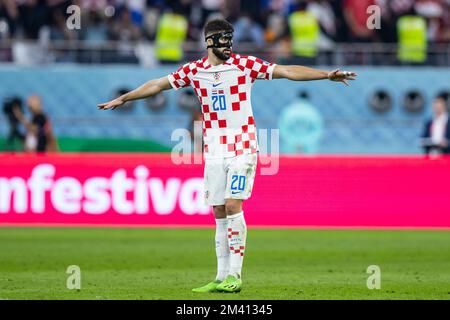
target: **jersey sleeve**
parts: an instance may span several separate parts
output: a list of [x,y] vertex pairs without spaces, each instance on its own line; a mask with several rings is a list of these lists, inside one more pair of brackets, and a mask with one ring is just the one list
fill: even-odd
[[168,75],[168,79],[172,87],[176,90],[187,87],[191,84],[194,67],[194,63],[186,63],[177,70]]
[[274,67],[275,69],[276,64],[268,62],[259,58],[252,56],[248,56],[243,59],[244,65],[251,78],[256,79],[271,80],[273,75]]

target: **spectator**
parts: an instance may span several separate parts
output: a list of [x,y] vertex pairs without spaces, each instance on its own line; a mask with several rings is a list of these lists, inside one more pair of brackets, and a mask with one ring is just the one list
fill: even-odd
[[128,8],[130,12],[133,23],[138,26],[142,26],[143,25],[145,10],[146,5],[145,0],[133,0],[127,2]]
[[19,7],[20,19],[21,30],[24,38],[27,39],[35,40],[39,38],[39,33],[42,27],[49,24],[51,17],[51,12],[50,7],[43,2],[38,0],[26,0],[24,4]]
[[225,1],[221,0],[201,0],[202,4],[202,24],[203,26],[204,22],[211,19],[211,17],[217,15],[220,11]]
[[137,41],[141,39],[141,29],[133,23],[131,12],[125,6],[119,14],[119,19],[113,24],[111,32],[111,39],[114,40],[119,41],[117,62],[126,63],[136,63],[137,59],[134,52],[134,47],[132,42]]
[[384,0],[376,0],[376,5],[380,7],[381,11],[381,20],[380,22],[381,28],[376,30],[377,41],[385,43],[393,43],[397,42],[397,30],[396,21],[397,19],[390,4],[391,2]]
[[337,35],[336,24],[336,18],[334,14],[333,9],[329,2],[325,0],[321,0],[310,2],[307,6],[307,11],[311,12],[316,18],[319,23],[320,27],[320,33],[319,40],[318,44],[319,48],[329,50],[333,48],[334,38],[335,40]]
[[15,115],[14,109],[22,110],[22,99],[19,97],[12,97],[5,100],[3,107],[3,111],[9,124],[9,132],[7,137],[5,147],[6,145],[6,150],[10,151],[14,151],[23,150],[23,143],[25,139],[25,135],[22,132],[19,121]]
[[96,10],[90,10],[87,15],[85,19],[88,25],[86,28],[82,29],[84,33],[83,36],[83,40],[91,42],[102,43],[108,41],[108,32],[107,25],[101,12]]
[[50,31],[50,40],[74,40],[77,38],[77,34],[75,30],[71,30],[67,28],[66,21],[65,11],[55,8],[55,10],[52,10],[51,15],[52,21]]
[[132,15],[128,8],[124,7],[120,12],[118,20],[113,24],[111,32],[111,39],[116,40],[123,42],[135,41],[139,40],[141,36],[141,32],[138,26],[134,24],[132,19]]
[[160,18],[161,10],[160,6],[154,1],[147,1],[147,5],[146,9],[144,13],[143,22],[143,31],[147,39],[154,41],[156,33],[159,19]]
[[262,6],[262,1],[240,1],[238,8],[240,10],[234,13],[235,19],[234,26],[235,30],[233,39],[235,43],[244,42],[250,42],[255,44],[260,47],[265,44],[265,39],[262,16],[262,13],[264,9]]
[[414,8],[417,14],[427,19],[428,30],[427,31],[427,37],[429,41],[435,42],[439,39],[440,25],[440,20],[443,15],[443,7],[440,0],[436,1],[437,0],[417,0],[414,5]]
[[235,30],[233,39],[235,43],[244,42],[250,42],[255,44],[260,47],[264,45],[265,42],[264,37],[264,29],[248,14],[243,15],[235,22],[234,26]]
[[288,34],[288,26],[285,18],[280,12],[273,11],[268,14],[266,27],[265,34],[265,40],[269,42],[275,42],[279,41]]
[[370,41],[374,33],[372,29],[367,28],[367,18],[368,20],[367,8],[371,5],[375,5],[375,0],[344,0],[343,7],[345,20],[349,29],[349,33],[350,41],[359,42],[366,42]]
[[[313,63],[332,63],[330,59],[342,59],[343,63],[364,63],[370,59],[376,63],[398,63],[390,46],[383,47],[373,44],[370,54],[356,46],[343,57],[333,43],[360,42],[397,43],[397,20],[406,15],[416,15],[425,19],[427,39],[430,44],[428,64],[448,64],[447,51],[433,43],[450,43],[450,0],[251,0],[47,0],[0,0],[0,39],[14,39],[11,45],[0,47],[0,61],[13,61],[20,64],[31,65],[53,61],[63,62],[74,61],[80,62],[137,63],[143,59],[135,57],[141,52],[150,50],[151,43],[135,45],[135,41],[145,38],[153,42],[156,38],[157,26],[166,12],[179,13],[188,20],[187,41],[204,43],[201,30],[205,21],[213,18],[224,18],[235,23],[235,44],[246,42],[253,43],[248,49],[241,46],[241,51],[260,51],[261,47],[270,44],[270,51],[276,59],[293,59],[292,63],[306,64]],[[317,39],[313,39],[319,51],[303,61],[294,58],[306,55],[291,50],[289,40],[294,38],[289,19],[290,13],[301,10],[317,19]],[[67,15],[66,10],[72,3],[82,8],[82,30],[70,31],[65,26]],[[87,50],[78,50],[82,45],[71,51],[57,52],[61,47],[49,45],[51,40],[69,41],[73,39],[88,41]],[[381,29],[370,30],[366,24],[370,14],[366,10],[371,4],[381,7]],[[193,59],[198,53],[196,46],[185,45],[185,58]],[[107,44],[94,48],[92,42],[103,42],[114,39],[119,44],[113,49]],[[298,24],[305,22],[305,17],[300,17]],[[305,44],[298,47],[305,48]]]
[[427,121],[426,120],[424,131],[422,136],[423,142],[424,152],[428,154],[433,151],[440,153],[450,154],[450,129],[447,106],[446,101],[443,96],[438,96],[433,102],[432,106],[433,110],[433,118]]
[[16,108],[14,110],[14,114],[19,121],[26,129],[25,147],[23,148],[28,152],[35,152],[58,151],[57,142],[52,130],[51,124],[47,116],[43,111],[41,98],[37,95],[31,95],[27,100],[27,105],[32,115],[31,122],[26,118],[20,109]]
[[17,20],[19,16],[18,8],[13,0],[0,0],[0,39],[5,38],[9,38],[9,36],[14,34],[16,27]]
[[443,12],[442,16],[440,20],[438,41],[441,42],[450,42],[450,0],[445,0],[443,6]]

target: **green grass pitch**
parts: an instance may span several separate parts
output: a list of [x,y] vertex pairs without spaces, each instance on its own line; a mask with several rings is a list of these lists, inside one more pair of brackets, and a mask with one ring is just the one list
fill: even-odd
[[[450,231],[438,231],[301,230],[249,229],[243,277],[244,283],[243,291],[238,294],[193,294],[190,289],[214,279],[216,266],[213,229],[111,229],[89,228],[0,228],[0,299],[242,299],[450,299]],[[66,270],[69,265],[78,265],[81,269],[81,290],[69,290],[66,286],[67,277]],[[381,269],[381,289],[369,290],[365,284],[369,276],[366,272],[368,265],[378,265]]]

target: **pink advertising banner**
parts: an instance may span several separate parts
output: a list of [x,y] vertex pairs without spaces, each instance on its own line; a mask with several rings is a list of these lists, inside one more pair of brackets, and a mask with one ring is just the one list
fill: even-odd
[[[203,164],[174,164],[169,154],[64,154],[46,155],[0,154],[0,226],[22,225],[139,226],[210,226],[215,223],[210,208],[203,203]],[[450,158],[428,159],[421,157],[290,157],[282,156],[279,160],[262,158],[259,164],[252,197],[243,205],[248,226],[312,227],[339,227],[450,228]]]

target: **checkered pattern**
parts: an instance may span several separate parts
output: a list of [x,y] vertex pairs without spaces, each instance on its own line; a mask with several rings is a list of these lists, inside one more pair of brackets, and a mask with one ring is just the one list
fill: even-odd
[[[240,254],[242,257],[244,254],[245,250],[245,246],[237,245],[230,245],[230,251],[231,253]],[[233,236],[237,236],[239,235],[239,231],[233,231],[232,228],[228,228],[228,237],[230,240]]]
[[245,250],[245,246],[239,246],[233,247],[235,246],[230,246],[230,249],[231,253],[240,254],[242,256],[244,256]]
[[239,231],[233,231],[232,228],[228,228],[228,238],[232,238],[233,234],[234,235],[238,236],[239,235]]
[[231,63],[237,66],[242,71],[246,72],[252,80],[259,79],[272,80],[272,72],[269,68],[273,69],[274,64],[269,63],[258,58],[253,56],[247,56],[235,55]]
[[245,150],[250,150],[252,154],[257,151],[256,127],[254,124],[254,120],[252,116],[248,116],[247,124],[241,126],[241,130],[239,130],[235,133],[227,136],[220,136],[220,143],[226,145],[227,151],[231,152],[235,152],[236,155],[244,154]]
[[[191,86],[199,99],[203,115],[203,129],[205,158],[226,158],[244,154],[257,152],[257,143],[256,128],[251,105],[251,88],[256,79],[272,80],[272,75],[275,65],[252,56],[232,55],[226,62],[217,66],[210,66],[207,57],[184,65],[167,77],[174,89],[179,89],[184,87]],[[221,101],[219,109],[217,99],[220,94]]]

